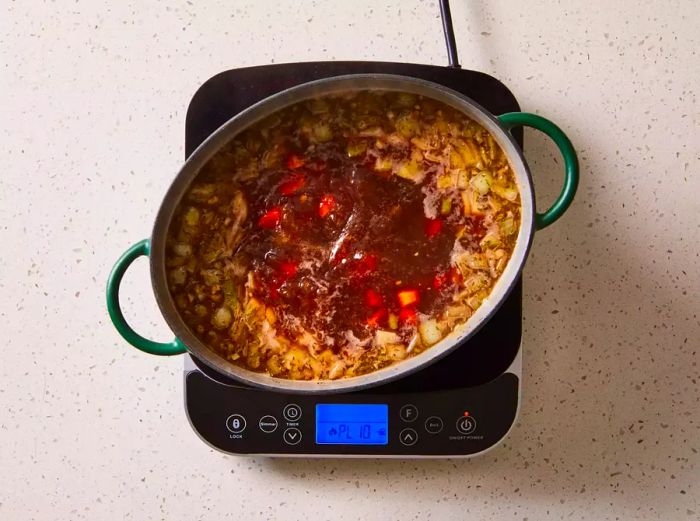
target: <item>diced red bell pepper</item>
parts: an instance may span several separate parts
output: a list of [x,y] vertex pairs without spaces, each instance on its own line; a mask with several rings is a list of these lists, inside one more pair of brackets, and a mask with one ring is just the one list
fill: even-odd
[[291,175],[280,185],[279,190],[282,195],[287,196],[291,195],[298,191],[305,183],[305,179],[303,175],[298,173],[295,173]]
[[402,290],[397,293],[397,297],[400,305],[403,308],[419,303],[419,295],[418,290],[412,289],[405,289],[407,290]]
[[286,278],[290,278],[297,274],[297,264],[291,261],[282,261],[279,265],[279,270]]
[[417,318],[415,309],[410,307],[400,309],[398,319],[402,324],[415,325],[417,322]]
[[289,154],[287,161],[287,167],[291,170],[295,170],[304,166],[305,162],[303,158],[295,154]]
[[374,308],[382,306],[383,302],[382,296],[376,291],[372,289],[367,289],[365,293],[365,301],[367,305]]
[[426,218],[425,225],[425,233],[428,238],[432,239],[439,234],[442,228],[442,221],[439,219],[430,219]]
[[279,224],[282,215],[282,211],[280,207],[273,207],[260,217],[258,221],[258,226],[265,229],[273,229]]
[[336,204],[335,196],[328,194],[321,196],[318,208],[318,213],[321,218],[325,218],[334,208]]
[[386,309],[382,308],[372,313],[367,320],[367,324],[372,327],[378,327],[381,321],[386,317],[388,313]]

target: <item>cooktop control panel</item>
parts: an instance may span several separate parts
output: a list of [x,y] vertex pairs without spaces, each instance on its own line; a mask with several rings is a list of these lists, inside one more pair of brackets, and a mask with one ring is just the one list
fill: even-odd
[[363,392],[346,395],[288,395],[225,385],[213,380],[197,369],[185,374],[187,390],[186,397],[189,420],[195,431],[209,444],[225,452],[243,454],[290,455],[351,455],[375,457],[406,456],[458,456],[473,455],[491,447],[504,437],[515,420],[518,404],[519,382],[515,374],[507,372],[491,382],[477,387],[423,393],[386,395]]

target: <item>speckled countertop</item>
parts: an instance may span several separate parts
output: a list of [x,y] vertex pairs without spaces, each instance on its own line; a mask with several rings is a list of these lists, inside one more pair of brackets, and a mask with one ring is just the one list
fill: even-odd
[[[681,520],[700,518],[698,342],[700,335],[700,171],[699,33],[700,3],[692,1],[595,1],[541,2],[452,0],[462,64],[492,74],[509,85],[525,109],[547,115],[567,130],[581,154],[582,178],[578,199],[565,218],[537,236],[525,274],[524,327],[524,400],[518,424],[502,446],[479,459],[444,461],[279,460],[227,457],[206,447],[189,428],[182,407],[182,359],[157,359],[129,348],[114,331],[104,311],[104,284],[113,261],[128,245],[148,235],[158,205],[183,156],[183,127],[187,102],[200,84],[222,69],[275,62],[357,59],[445,64],[445,54],[436,3],[412,1],[310,2],[96,2],[59,0],[51,2],[3,2],[0,6],[0,158],[0,341],[0,520],[117,519],[284,519]],[[169,337],[151,294],[145,260],[128,273],[124,290],[128,314],[137,329],[161,338]],[[529,132],[525,141],[541,204],[552,200],[561,178],[553,145]]]

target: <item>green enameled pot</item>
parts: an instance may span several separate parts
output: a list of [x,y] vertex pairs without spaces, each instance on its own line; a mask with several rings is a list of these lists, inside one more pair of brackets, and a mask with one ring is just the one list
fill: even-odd
[[[563,214],[572,202],[577,188],[579,173],[577,157],[571,142],[555,124],[537,115],[519,112],[494,116],[468,97],[436,83],[405,76],[377,74],[355,74],[312,81],[286,90],[264,99],[229,120],[200,145],[186,161],[173,181],[162,202],[150,238],[137,243],[127,250],[116,263],[107,283],[107,307],[114,326],[126,341],[140,350],[157,355],[175,355],[189,352],[219,373],[251,386],[292,393],[325,393],[353,391],[381,384],[408,375],[438,360],[463,344],[479,330],[497,310],[515,284],[527,258],[534,232],[551,224]],[[508,158],[521,195],[522,219],[513,255],[489,296],[469,319],[438,343],[418,355],[372,373],[336,380],[298,381],[278,378],[233,364],[209,349],[192,333],[179,314],[167,286],[165,262],[166,236],[177,206],[202,167],[224,146],[240,133],[256,122],[288,106],[316,96],[359,90],[386,90],[406,92],[432,98],[455,108],[482,125],[493,136]],[[132,262],[140,256],[149,256],[152,285],[162,314],[176,336],[171,342],[161,343],[144,338],[129,326],[120,308],[119,289],[124,273]],[[520,149],[508,130],[518,126],[527,126],[542,131],[555,142],[564,159],[564,179],[562,191],[552,206],[541,214],[536,211],[533,184],[529,169]]]

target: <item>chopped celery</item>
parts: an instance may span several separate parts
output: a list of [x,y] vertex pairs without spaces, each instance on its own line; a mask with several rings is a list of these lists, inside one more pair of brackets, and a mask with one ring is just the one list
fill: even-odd
[[465,279],[464,284],[465,290],[467,295],[471,295],[475,293],[489,284],[489,279],[487,275],[482,272],[478,272]]
[[364,137],[373,137],[378,138],[383,136],[387,133],[379,126],[373,126],[360,131],[357,136]]
[[317,115],[329,112],[329,107],[327,101],[323,99],[317,98],[310,101],[308,106],[312,114]]
[[388,324],[390,329],[397,329],[398,327],[398,318],[396,314],[390,313],[388,317]]
[[274,167],[280,164],[282,159],[283,147],[275,147],[265,151],[262,155],[260,160],[260,164],[262,168],[267,169]]
[[505,236],[509,236],[513,235],[516,231],[516,226],[513,217],[508,216],[502,221],[501,221],[499,225],[501,233]]
[[456,179],[457,177],[456,183],[458,188],[463,189],[467,188],[469,179],[466,170],[462,169],[456,169],[451,172],[456,172]]
[[468,318],[471,314],[471,310],[465,306],[461,305],[454,305],[447,308],[447,316],[450,318],[454,318],[463,319]]
[[367,147],[367,143],[364,141],[357,141],[355,142],[348,143],[346,150],[348,157],[354,157],[358,156],[362,154],[366,151]]
[[410,161],[402,164],[401,165],[396,173],[400,177],[410,180],[416,183],[420,183],[424,177],[424,173],[419,163],[415,161]]
[[504,186],[498,183],[494,183],[491,188],[494,193],[503,198],[509,201],[513,202],[517,201],[518,195],[518,190],[511,185],[507,186]]
[[461,196],[465,215],[476,215],[480,216],[483,215],[481,204],[478,199],[478,195],[475,191],[470,189],[466,189],[461,192]]
[[199,221],[200,213],[198,209],[194,207],[190,207],[186,212],[184,217],[185,223],[189,226],[196,226]]
[[495,233],[491,232],[486,234],[480,242],[481,248],[485,250],[488,249],[495,249],[500,247],[503,245],[499,236]]
[[257,154],[260,149],[262,145],[262,141],[256,137],[252,136],[249,136],[246,141],[245,146],[247,150],[253,154]]
[[452,207],[452,200],[449,198],[444,198],[441,203],[440,212],[442,215],[446,215],[450,214]]
[[483,147],[479,149],[480,156],[483,164],[486,165],[490,165],[491,159],[484,148]]
[[477,309],[488,296],[488,292],[483,290],[477,292],[473,295],[467,299],[467,306],[473,309]]
[[392,360],[396,361],[404,359],[407,355],[407,351],[406,347],[402,344],[394,343],[396,344],[390,344],[385,347],[386,353],[388,358]]
[[418,137],[411,138],[411,142],[414,146],[422,151],[425,151],[430,149],[430,145],[428,141],[426,139]]
[[205,202],[215,193],[216,189],[215,185],[210,183],[204,184],[199,184],[191,188],[188,194],[188,198],[191,200],[202,203]]
[[437,188],[440,189],[447,189],[453,187],[453,180],[451,176],[447,174],[444,174],[437,177]]
[[464,169],[465,165],[464,159],[457,149],[453,145],[450,148],[450,164],[451,168]]
[[236,191],[232,203],[232,209],[233,213],[236,218],[241,220],[245,220],[247,216],[247,202],[244,195],[241,191]]
[[391,171],[393,167],[393,161],[389,158],[377,157],[374,167],[375,171],[386,172]]
[[233,280],[227,279],[223,282],[222,288],[224,295],[224,303],[233,308],[237,307],[238,303],[238,299],[235,286]]
[[485,195],[490,191],[491,176],[485,172],[481,172],[471,179],[470,182],[471,186],[481,195]]
[[258,162],[253,160],[245,164],[240,167],[238,171],[238,175],[240,180],[245,181],[250,180],[256,178],[259,174]]
[[217,270],[211,269],[203,270],[201,272],[202,279],[207,286],[213,286],[219,283],[219,275]]
[[202,260],[203,260],[205,264],[210,264],[216,261],[223,252],[223,250],[221,249],[213,249],[215,250],[210,250],[205,252],[202,256]]
[[398,118],[395,125],[397,132],[406,138],[410,138],[415,135],[419,133],[420,129],[420,125],[418,121],[413,117],[409,114],[410,115],[404,115]]
[[460,193],[462,201],[464,214],[467,215],[471,214],[471,191],[469,190],[464,190]]
[[326,142],[332,140],[333,136],[330,126],[326,123],[318,123],[313,126],[313,134],[316,140],[320,142]]
[[480,160],[477,148],[476,147],[471,140],[464,141],[462,140],[453,140],[452,142],[454,149],[455,147],[461,156],[463,162],[463,166],[473,166],[477,164]]
[[486,270],[489,268],[487,259],[483,254],[479,253],[465,253],[463,261],[465,262],[468,267],[474,270]]

